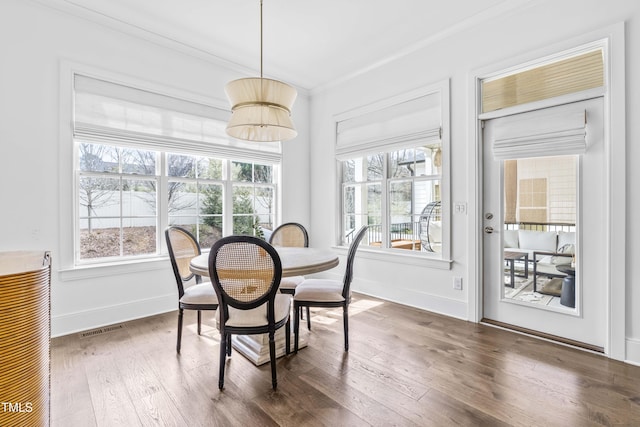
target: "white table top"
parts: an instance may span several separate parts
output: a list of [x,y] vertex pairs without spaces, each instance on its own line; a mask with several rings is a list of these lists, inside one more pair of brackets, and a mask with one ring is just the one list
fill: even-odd
[[[335,253],[327,249],[292,247],[275,247],[280,257],[282,266],[282,276],[286,277],[311,274],[327,270],[336,267],[339,263],[339,258]],[[208,264],[209,253],[198,256],[192,259],[190,265],[190,269],[196,274],[209,277]]]

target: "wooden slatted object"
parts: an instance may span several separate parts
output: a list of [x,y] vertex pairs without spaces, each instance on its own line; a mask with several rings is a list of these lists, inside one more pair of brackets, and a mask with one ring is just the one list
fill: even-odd
[[50,424],[50,362],[50,254],[46,252],[0,252],[0,426],[5,427],[18,426],[22,427],[35,426],[46,426]]

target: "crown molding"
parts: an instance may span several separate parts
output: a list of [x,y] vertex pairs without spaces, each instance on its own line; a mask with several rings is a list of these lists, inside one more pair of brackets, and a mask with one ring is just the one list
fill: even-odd
[[449,37],[478,26],[498,17],[522,10],[533,5],[534,0],[508,0],[500,3],[477,14],[428,37],[419,41],[409,45],[393,54],[342,77],[317,86],[308,90],[311,96],[321,93],[331,88],[344,83],[416,52]]
[[[69,0],[28,0],[35,4],[91,22],[121,33],[147,41],[162,47],[166,48],[197,58],[217,66],[225,68],[246,77],[257,75],[258,71],[229,60],[223,58],[203,49],[146,29],[77,4]],[[298,95],[309,96],[309,89],[292,84],[298,91]]]

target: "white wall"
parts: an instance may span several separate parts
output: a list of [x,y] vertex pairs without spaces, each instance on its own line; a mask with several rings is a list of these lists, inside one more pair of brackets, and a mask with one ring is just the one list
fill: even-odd
[[[473,89],[469,86],[474,70],[486,68],[495,63],[536,59],[528,54],[626,20],[626,75],[627,141],[634,141],[640,130],[640,123],[632,118],[640,114],[640,94],[638,90],[640,58],[637,53],[640,48],[640,3],[634,0],[618,0],[610,2],[595,0],[531,1],[525,8],[437,41],[413,53],[347,81],[313,94],[311,100],[311,185],[313,196],[311,200],[311,238],[319,245],[335,245],[339,221],[334,213],[338,208],[334,150],[334,116],[348,110],[449,78],[451,83],[451,201],[468,203],[470,216],[476,209],[476,195],[469,192],[474,188],[475,168],[470,159],[474,159],[475,137],[468,132],[475,117],[470,117]],[[472,318],[475,308],[467,285],[463,291],[452,290],[452,277],[461,275],[464,284],[476,286],[475,267],[474,250],[467,250],[467,245],[476,245],[477,226],[466,215],[454,214],[452,218],[452,265],[450,270],[418,265],[401,264],[398,258],[381,259],[360,249],[356,267],[355,290],[376,295],[391,300],[462,318]],[[630,167],[640,161],[639,145],[627,143],[626,268],[626,360],[640,364],[640,292],[634,280],[640,273],[639,258],[640,227],[633,220],[635,210],[640,206],[640,196],[633,183],[638,181],[638,168]]]
[[[168,260],[114,269],[106,268],[69,272],[63,252],[70,248],[69,221],[70,192],[59,160],[66,157],[60,135],[60,104],[60,62],[71,61],[224,102],[223,84],[240,76],[238,72],[198,57],[165,47],[26,0],[4,0],[0,5],[0,39],[3,43],[0,71],[0,130],[1,186],[0,250],[43,249],[53,251],[52,309],[53,335],[60,335],[175,308],[174,285]],[[626,75],[627,141],[635,141],[640,131],[640,122],[632,119],[640,114],[640,57],[640,4],[635,0],[559,0],[529,2],[526,8],[445,38],[358,77],[312,95],[311,104],[303,93],[295,103],[294,116],[300,133],[294,144],[284,144],[282,221],[298,221],[308,226],[313,246],[335,245],[338,232],[334,150],[334,115],[365,104],[399,94],[449,78],[451,82],[451,200],[468,203],[470,213],[474,210],[473,178],[471,162],[474,140],[469,133],[470,74],[473,70],[515,58],[618,22],[626,21]],[[469,305],[468,283],[473,282],[474,259],[470,259],[467,245],[474,242],[471,216],[459,214],[452,216],[452,269],[403,262],[402,258],[388,258],[362,253],[356,267],[355,289],[400,302],[462,318],[474,311]],[[640,206],[640,195],[633,183],[640,182],[640,171],[632,166],[640,162],[639,144],[627,143],[626,306],[627,359],[640,364],[640,290],[633,280],[640,274],[639,255],[640,228],[633,218]],[[462,291],[452,290],[452,276],[462,276],[466,288]]]
[[[177,305],[176,287],[168,258],[114,269],[109,267],[71,271],[72,223],[71,207],[70,142],[59,137],[68,133],[69,122],[61,123],[61,104],[68,104],[70,93],[61,93],[61,74],[61,65],[68,62],[81,64],[116,75],[130,76],[134,80],[169,88],[176,93],[185,93],[228,105],[223,90],[226,81],[245,76],[240,71],[228,69],[204,58],[198,58],[30,1],[4,0],[0,5],[0,39],[3,45],[0,72],[0,132],[1,186],[0,251],[31,249],[52,251],[52,332],[54,336],[175,309]],[[308,98],[303,92],[297,100],[293,111],[300,136],[283,145],[283,178],[285,182],[282,201],[283,219],[309,224],[308,131]]]

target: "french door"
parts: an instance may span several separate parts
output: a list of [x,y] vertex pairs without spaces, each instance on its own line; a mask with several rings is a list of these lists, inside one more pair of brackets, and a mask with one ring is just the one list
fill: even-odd
[[[608,261],[605,241],[607,224],[606,205],[607,192],[605,174],[606,161],[603,136],[603,99],[597,98],[565,106],[552,107],[503,118],[485,120],[483,127],[483,318],[588,345],[593,348],[604,348],[607,332]],[[561,148],[571,132],[561,131],[553,141],[544,130],[544,126],[565,114],[567,107],[584,111],[584,149],[578,154]],[[497,157],[505,127],[509,126],[522,134],[514,139],[513,160],[508,152]],[[561,270],[568,265],[574,265],[574,288]],[[517,145],[528,137],[530,153],[518,151]]]

